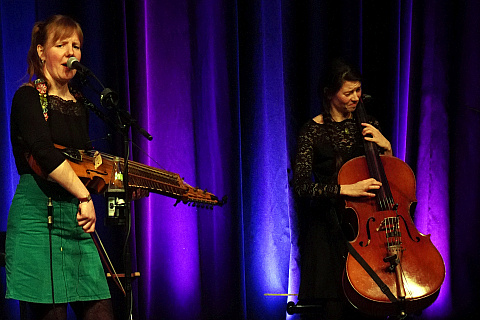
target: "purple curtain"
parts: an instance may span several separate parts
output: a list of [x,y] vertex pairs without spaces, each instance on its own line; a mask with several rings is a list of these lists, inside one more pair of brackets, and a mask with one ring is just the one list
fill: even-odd
[[[480,179],[479,167],[480,106],[475,98],[480,79],[476,66],[480,52],[477,42],[479,5],[473,0],[447,3],[435,1],[319,1],[269,0],[87,1],[0,0],[0,103],[2,127],[2,183],[0,229],[5,231],[8,208],[18,179],[10,149],[8,119],[13,92],[24,81],[26,53],[33,22],[55,13],[70,14],[81,23],[86,37],[82,61],[108,86],[119,92],[122,104],[154,138],[151,143],[133,131],[131,136],[133,160],[180,174],[186,183],[228,198],[227,204],[212,210],[180,204],[174,208],[174,199],[156,194],[134,203],[133,267],[142,274],[134,283],[135,318],[144,319],[277,319],[285,317],[287,298],[278,294],[297,293],[299,275],[296,249],[295,204],[291,198],[290,175],[298,131],[302,124],[320,112],[319,81],[331,57],[343,56],[360,66],[364,76],[364,92],[373,96],[375,103],[368,112],[379,119],[385,135],[392,141],[395,155],[407,162],[416,173],[418,204],[415,217],[418,230],[429,235],[446,260],[447,276],[438,301],[422,314],[424,319],[464,318],[476,312],[472,299],[477,287],[478,246],[474,237],[480,221],[476,217]],[[91,133],[96,149],[111,153],[122,153],[120,136],[92,115]],[[115,263],[122,269],[122,229],[99,224],[98,228]],[[19,318],[16,303],[0,301],[0,313]],[[117,314],[120,318],[124,310],[123,298],[112,285]],[[95,200],[100,222],[105,214],[105,200],[99,195]],[[84,93],[98,105],[98,94],[87,86]],[[113,140],[104,139],[108,133],[113,133]]]
[[450,185],[449,195],[450,205],[450,233],[451,263],[452,269],[451,280],[453,307],[454,311],[465,310],[461,315],[478,314],[478,308],[466,298],[470,294],[475,297],[480,280],[476,273],[475,265],[479,263],[479,257],[476,253],[479,247],[475,237],[476,231],[480,226],[480,220],[478,216],[480,205],[479,197],[480,189],[480,174],[478,169],[480,156],[480,105],[476,98],[480,81],[477,65],[480,58],[480,46],[478,42],[468,40],[480,37],[480,22],[476,15],[480,10],[480,5],[476,2],[467,2],[454,12],[461,18],[458,22],[458,30],[454,33],[456,38],[455,46],[445,63],[452,72],[454,81],[449,80],[450,88],[446,107],[448,111],[449,122],[450,158]]
[[425,234],[432,234],[431,239],[441,253],[446,265],[447,272],[441,293],[434,306],[426,311],[425,315],[440,316],[451,312],[450,280],[451,270],[450,266],[449,237],[450,226],[448,189],[449,183],[448,175],[449,157],[447,98],[448,93],[447,86],[447,55],[448,47],[436,40],[441,35],[448,32],[447,27],[440,22],[445,20],[448,16],[447,5],[436,3],[425,12],[425,21],[424,38],[425,48],[423,53],[420,113],[418,136],[420,146],[418,150],[417,177],[417,197],[419,203],[416,209],[416,217],[415,221],[418,229]]
[[[145,1],[134,19],[136,23],[129,52],[137,57],[132,62],[132,79],[143,79],[133,85],[131,107],[149,132],[155,134],[152,143],[139,138],[141,147],[165,169],[180,174],[188,184],[209,190],[221,198],[225,195],[229,195],[228,204],[209,210],[180,205],[173,208],[174,201],[161,196],[153,195],[136,206],[136,227],[139,263],[145,275],[139,279],[140,312],[146,318],[153,318],[159,314],[171,319],[204,318],[237,318],[243,308],[240,293],[241,280],[238,276],[242,268],[239,250],[235,248],[241,240],[239,232],[238,199],[235,194],[239,189],[230,183],[239,179],[239,169],[236,165],[238,126],[235,111],[238,105],[235,92],[230,92],[235,86],[237,68],[234,57],[229,56],[230,45],[235,45],[235,33],[225,27],[229,9],[222,1],[183,1],[169,2]],[[138,154],[142,163],[158,166],[144,154]],[[133,105],[143,106],[135,111]]]

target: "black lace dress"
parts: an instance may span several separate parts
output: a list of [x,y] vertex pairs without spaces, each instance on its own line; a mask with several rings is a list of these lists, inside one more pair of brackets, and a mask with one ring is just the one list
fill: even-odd
[[[299,246],[301,257],[301,279],[299,293],[299,302],[317,303],[329,299],[344,299],[341,283],[341,277],[345,263],[346,251],[343,241],[334,230],[335,222],[332,209],[337,205],[344,205],[339,195],[340,187],[337,182],[337,177],[339,170],[344,163],[355,157],[364,155],[363,138],[354,118],[335,123],[329,115],[325,113],[323,125],[311,120],[305,124],[300,133],[298,143],[298,148],[294,166],[294,187],[295,193],[298,198],[297,205],[299,228]],[[378,128],[378,122],[369,117],[369,122]]]

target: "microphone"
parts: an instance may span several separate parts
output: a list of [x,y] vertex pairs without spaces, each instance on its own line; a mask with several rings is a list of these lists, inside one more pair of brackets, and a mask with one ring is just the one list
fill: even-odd
[[363,101],[367,101],[372,99],[372,96],[371,96],[367,94],[363,94],[361,97]]
[[72,56],[67,61],[67,66],[68,68],[77,70],[87,75],[88,75],[92,74],[90,70],[80,63],[78,59],[77,58]]

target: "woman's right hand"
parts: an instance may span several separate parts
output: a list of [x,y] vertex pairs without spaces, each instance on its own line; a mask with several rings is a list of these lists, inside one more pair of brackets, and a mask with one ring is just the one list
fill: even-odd
[[345,196],[356,197],[375,197],[375,193],[369,192],[372,190],[377,190],[381,188],[382,183],[378,181],[373,178],[369,178],[358,182],[353,184],[345,185],[340,185],[340,194]]

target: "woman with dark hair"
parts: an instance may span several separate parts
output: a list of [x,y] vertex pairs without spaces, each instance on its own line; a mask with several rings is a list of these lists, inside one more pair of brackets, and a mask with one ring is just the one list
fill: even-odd
[[335,232],[336,216],[335,205],[342,205],[341,197],[375,197],[373,191],[380,188],[381,183],[372,178],[349,185],[339,185],[337,181],[338,172],[343,164],[354,157],[364,155],[363,139],[376,143],[385,154],[392,155],[391,143],[380,133],[378,122],[371,117],[367,123],[362,123],[363,130],[360,130],[355,120],[355,111],[362,93],[360,73],[340,59],[333,63],[323,91],[323,113],[317,116],[304,125],[300,133],[294,167],[294,189],[296,195],[305,208],[299,208],[299,246],[301,258],[301,279],[298,299],[300,304],[315,304],[323,307],[323,319],[351,319],[351,309],[344,296],[341,282],[346,255],[344,239]]
[[[9,212],[6,245],[7,298],[25,301],[35,319],[67,319],[67,303],[69,302],[79,319],[113,319],[109,290],[98,253],[90,235],[95,229],[96,217],[94,205],[89,192],[59,150],[53,144],[80,149],[87,148],[90,140],[88,134],[88,115],[85,105],[87,101],[68,85],[77,71],[67,68],[67,60],[72,56],[80,61],[83,33],[78,23],[66,16],[56,15],[34,25],[28,57],[29,82],[19,88],[13,97],[11,115],[11,141],[17,169],[20,179]],[[27,153],[33,157],[48,179],[35,174],[26,158]]]

